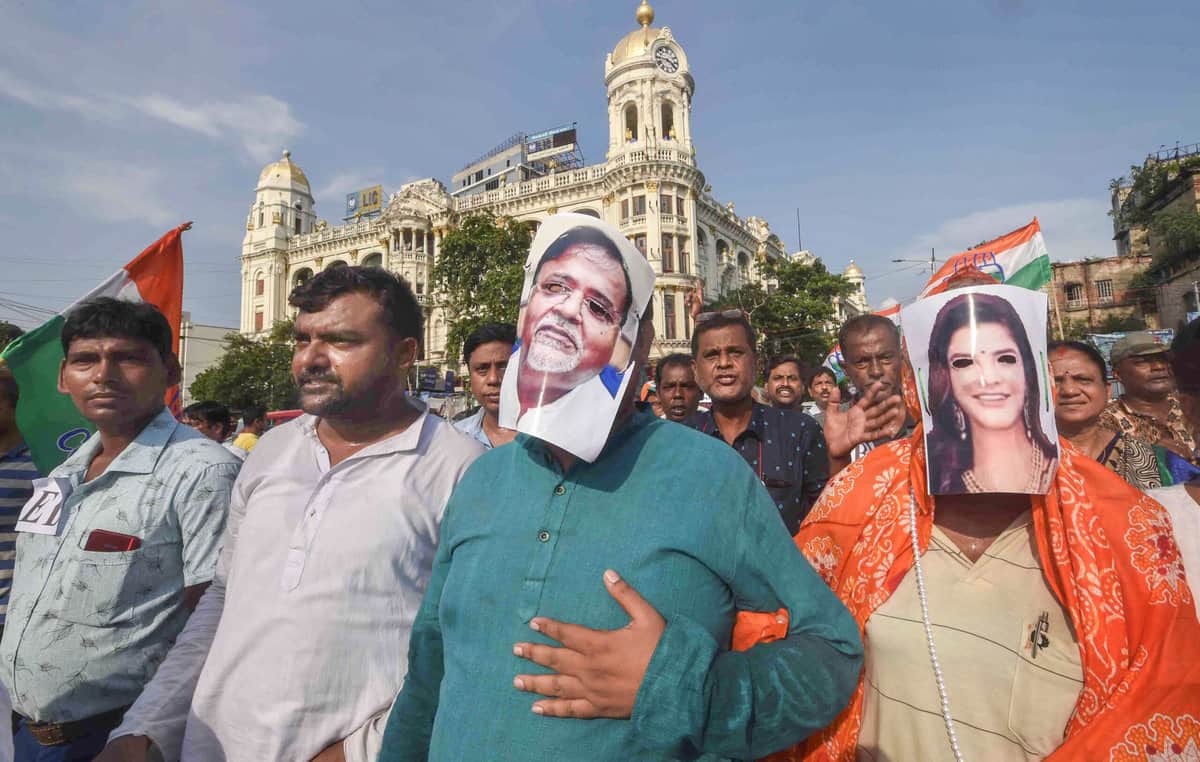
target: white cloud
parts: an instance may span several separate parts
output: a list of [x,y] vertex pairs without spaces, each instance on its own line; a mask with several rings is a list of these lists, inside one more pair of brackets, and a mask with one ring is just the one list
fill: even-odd
[[38,85],[0,68],[0,95],[40,110],[69,112],[91,119],[126,123],[144,117],[217,140],[225,140],[238,144],[252,158],[259,162],[267,162],[303,131],[303,125],[293,114],[289,104],[270,95],[242,95],[227,99],[189,103],[161,94],[131,96],[103,93],[78,94],[59,91]]
[[163,227],[183,221],[164,202],[167,196],[161,185],[164,176],[157,170],[114,161],[87,159],[77,159],[69,163],[68,172],[47,183],[50,192],[63,194],[62,198],[82,213],[100,221],[118,223],[131,222],[148,223],[158,227]]
[[[923,258],[933,247],[940,262],[983,241],[992,239],[1029,223],[1034,217],[1038,217],[1049,254],[1053,261],[1067,261],[1091,257],[1115,256],[1111,223],[1107,213],[1109,207],[1105,200],[1089,198],[1073,198],[1016,204],[971,213],[947,220],[927,231],[917,235],[893,253],[893,258],[908,260]],[[891,292],[881,296],[906,302],[913,297],[928,277],[928,271],[924,270],[891,285]]]

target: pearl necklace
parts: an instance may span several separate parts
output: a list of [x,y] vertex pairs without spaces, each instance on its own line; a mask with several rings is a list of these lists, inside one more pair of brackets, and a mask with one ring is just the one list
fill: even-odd
[[917,522],[917,504],[910,484],[910,522],[912,549],[914,555],[913,566],[916,576],[916,582],[923,623],[932,667],[939,695],[941,712],[952,752],[957,762],[963,762],[963,757],[960,750],[953,720],[950,710],[948,696],[936,651],[928,608],[924,576],[921,564]]

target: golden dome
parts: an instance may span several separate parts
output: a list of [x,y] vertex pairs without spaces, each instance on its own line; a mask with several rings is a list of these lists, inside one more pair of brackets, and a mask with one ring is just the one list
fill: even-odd
[[309,182],[304,172],[290,159],[290,151],[284,150],[281,159],[266,166],[261,172],[258,184],[260,188],[272,180],[276,180],[301,186],[306,190],[312,191]]
[[852,259],[843,273],[844,277],[859,277],[863,275],[863,271],[857,266],[853,259]]
[[653,9],[646,0],[642,0],[641,4],[637,7],[636,18],[641,28],[629,33],[618,42],[612,53],[612,64],[617,65],[624,61],[647,53],[651,44],[658,36],[661,30],[650,26],[654,19],[654,13]]

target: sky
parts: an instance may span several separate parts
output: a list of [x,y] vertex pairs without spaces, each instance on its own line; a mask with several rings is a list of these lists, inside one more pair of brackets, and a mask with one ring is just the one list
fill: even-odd
[[[313,184],[318,215],[333,222],[342,215],[345,193],[378,182],[389,192],[416,178],[449,176],[508,135],[576,121],[587,163],[601,163],[608,142],[603,60],[619,38],[635,28],[633,0],[463,0],[443,3],[373,0],[232,3],[219,0],[0,2],[0,230],[0,318],[29,328],[81,296],[170,228],[188,219],[184,307],[199,323],[237,327],[240,295],[238,255],[259,170],[287,147]],[[1053,260],[1112,256],[1109,183],[1159,147],[1200,142],[1200,60],[1195,44],[1200,4],[1188,1],[932,0],[923,3],[657,0],[655,26],[669,26],[686,53],[697,85],[691,122],[698,163],[719,202],[733,201],[738,214],[764,217],[791,251],[803,244],[838,273],[853,259],[865,270],[871,305],[913,298],[929,273],[910,261],[950,255],[1039,218]]]

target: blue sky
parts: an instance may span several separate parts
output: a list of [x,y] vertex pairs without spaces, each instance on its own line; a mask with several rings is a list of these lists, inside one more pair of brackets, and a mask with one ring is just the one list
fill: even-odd
[[[196,226],[185,237],[185,306],[198,322],[237,326],[239,294],[238,255],[258,170],[287,146],[313,182],[320,217],[340,217],[344,192],[380,181],[389,192],[408,180],[432,176],[447,181],[454,171],[511,133],[576,121],[588,163],[601,161],[607,144],[603,57],[635,24],[632,0],[406,2],[395,0],[234,4],[217,0],[113,3],[0,1],[5,44],[0,50],[0,272],[0,318],[32,326],[42,313],[14,310],[10,301],[56,311],[86,291],[171,226],[189,218]],[[692,121],[699,165],[720,201],[735,201],[737,213],[763,216],[792,250],[797,247],[796,208],[800,210],[804,244],[839,272],[852,257],[865,269],[870,302],[911,298],[924,282],[917,269],[890,261],[950,254],[1039,217],[1053,259],[1112,255],[1107,183],[1163,144],[1200,142],[1200,62],[1195,43],[1200,4],[1189,2],[966,0],[909,4],[658,0],[656,26],[668,25],[687,52],[697,85]]]

